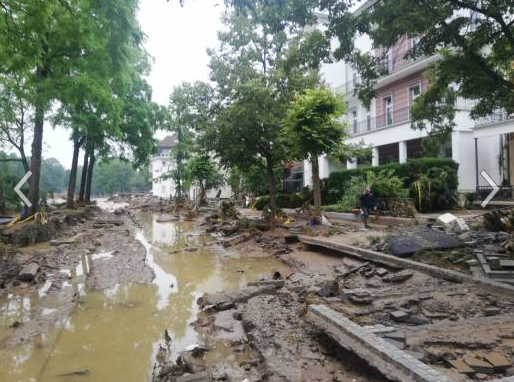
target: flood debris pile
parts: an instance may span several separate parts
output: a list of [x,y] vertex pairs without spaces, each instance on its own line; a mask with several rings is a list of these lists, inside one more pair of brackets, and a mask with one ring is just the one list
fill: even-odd
[[[186,351],[175,361],[162,366],[156,366],[153,382],[206,381],[273,381],[277,382],[296,381],[360,381],[364,382],[379,381],[383,382],[387,380],[366,367],[365,363],[344,351],[335,343],[315,328],[304,321],[303,317],[306,307],[303,293],[298,293],[292,285],[286,286],[286,280],[280,278],[280,274],[275,273],[269,277],[249,283],[247,287],[238,291],[203,295],[197,302],[204,312],[194,325],[206,341],[203,351],[196,354]],[[221,347],[225,348],[224,359],[209,355]]]

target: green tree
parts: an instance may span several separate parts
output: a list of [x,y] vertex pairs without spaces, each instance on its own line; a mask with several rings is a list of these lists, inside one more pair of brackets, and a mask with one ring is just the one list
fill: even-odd
[[[103,2],[84,0],[50,0],[42,2],[38,0],[29,0],[21,2],[16,0],[2,0],[0,27],[0,72],[23,80],[29,90],[29,100],[34,111],[31,169],[32,175],[30,185],[29,199],[32,203],[31,213],[35,211],[39,197],[42,155],[43,127],[47,112],[56,101],[65,105],[73,95],[86,85],[92,72],[96,73],[107,61],[112,71],[120,74],[116,80],[112,79],[113,84],[122,85],[130,69],[127,60],[131,55],[132,50],[139,48],[143,38],[136,21],[137,0],[114,0]],[[91,86],[87,91],[94,92],[97,87]],[[93,63],[100,63],[97,68]]]
[[216,114],[216,120],[207,136],[210,149],[215,152],[222,165],[229,167],[237,167],[243,171],[264,162],[270,196],[270,206],[274,212],[277,208],[275,195],[277,189],[275,168],[286,157],[283,143],[279,138],[288,105],[296,92],[312,86],[319,81],[318,74],[319,58],[314,60],[311,55],[297,54],[307,42],[312,42],[311,38],[312,34],[305,32],[300,23],[291,19],[291,14],[298,2],[291,0],[279,2],[249,2],[244,11],[229,13],[224,20],[227,31],[219,33],[220,49],[216,51],[211,51],[211,77],[217,85],[219,110]]
[[169,129],[175,132],[178,143],[173,150],[175,165],[175,169],[169,174],[164,175],[173,179],[175,183],[178,197],[182,196],[186,174],[185,166],[190,157],[193,150],[205,152],[204,144],[201,143],[205,134],[204,133],[212,122],[214,91],[208,84],[201,82],[189,83],[185,82],[180,85],[175,87],[170,97],[169,109],[170,117],[170,122]]
[[321,8],[329,13],[329,37],[338,37],[339,45],[334,53],[336,58],[352,62],[361,74],[362,78],[358,93],[360,98],[368,104],[374,95],[373,85],[384,72],[381,57],[375,58],[373,53],[361,53],[354,44],[355,33],[368,34],[372,39],[374,48],[381,47],[390,48],[402,38],[411,38],[415,43],[406,54],[407,58],[417,58],[439,54],[439,58],[427,72],[430,85],[428,91],[417,98],[411,111],[414,128],[424,129],[433,125],[435,134],[441,132],[440,138],[454,127],[454,103],[457,98],[469,99],[475,102],[471,113],[473,117],[483,116],[500,111],[510,114],[514,111],[514,23],[511,16],[514,11],[512,1],[433,0],[388,0],[376,1],[357,15],[352,13],[353,0],[321,0]]
[[207,155],[202,155],[189,158],[185,166],[185,179],[194,185],[196,185],[200,188],[199,205],[207,205],[206,195],[206,191],[210,189],[219,187],[224,184],[224,179],[222,174],[218,170],[216,163]]
[[294,101],[287,113],[286,126],[284,137],[290,144],[292,157],[299,160],[310,159],[312,166],[312,177],[315,215],[318,219],[321,215],[321,198],[318,157],[324,154],[330,155],[336,151],[346,134],[345,126],[336,120],[342,116],[345,109],[343,103],[333,95],[329,89],[323,88],[307,90]]
[[46,192],[56,193],[60,193],[65,189],[66,185],[66,171],[62,164],[55,158],[49,158],[43,160],[42,167],[42,172],[41,189]]

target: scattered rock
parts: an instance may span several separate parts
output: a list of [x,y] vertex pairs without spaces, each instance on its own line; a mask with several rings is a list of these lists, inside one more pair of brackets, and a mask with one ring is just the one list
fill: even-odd
[[39,269],[39,264],[32,262],[27,265],[19,272],[18,279],[22,281],[32,281],[35,277]]
[[403,322],[409,318],[410,316],[411,315],[407,312],[403,310],[398,310],[390,313],[392,319],[397,322]]
[[390,274],[383,277],[382,280],[386,282],[401,282],[406,280],[410,278],[414,275],[414,272],[410,270],[402,270],[402,271]]
[[502,355],[498,353],[490,353],[485,355],[485,360],[491,364],[497,372],[504,372],[512,366],[512,363],[509,361]]

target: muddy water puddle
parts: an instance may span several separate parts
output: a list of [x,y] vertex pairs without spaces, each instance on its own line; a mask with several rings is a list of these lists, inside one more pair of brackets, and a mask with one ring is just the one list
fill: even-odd
[[[69,271],[73,278],[67,287],[75,288],[79,295],[79,301],[71,316],[61,318],[56,328],[49,333],[31,338],[27,343],[8,348],[0,348],[0,382],[48,381],[141,382],[149,380],[155,356],[160,344],[164,344],[164,329],[168,330],[172,338],[170,347],[172,359],[190,345],[198,341],[197,334],[191,324],[196,319],[199,312],[196,301],[203,293],[238,289],[262,275],[269,276],[274,269],[285,269],[284,265],[274,259],[242,258],[226,252],[216,246],[199,246],[214,239],[209,236],[198,235],[192,223],[186,222],[157,223],[155,215],[147,214],[141,217],[136,235],[146,248],[148,264],[152,267],[156,276],[152,284],[137,284],[119,285],[103,290],[90,290],[84,286],[85,278],[92,266],[105,266],[111,257],[123,255],[110,252],[104,252],[84,257],[77,268]],[[11,331],[9,327],[16,321],[23,323],[42,314],[55,314],[50,308],[40,309],[36,313],[34,308],[39,302],[44,301],[49,287],[48,282],[36,293],[24,295],[22,291],[0,298],[0,344]]]

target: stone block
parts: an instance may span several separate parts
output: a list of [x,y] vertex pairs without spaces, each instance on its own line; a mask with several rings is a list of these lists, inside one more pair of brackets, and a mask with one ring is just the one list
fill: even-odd
[[488,374],[493,374],[494,372],[494,367],[489,363],[483,360],[473,357],[466,357],[464,360],[465,363],[472,368],[475,372],[479,373]]
[[502,355],[498,353],[488,353],[490,354],[486,354],[484,358],[488,362],[494,367],[495,371],[502,372],[506,371],[508,369],[512,366],[512,363],[508,360]]
[[452,367],[456,369],[459,373],[464,374],[470,376],[475,374],[475,373],[474,369],[473,369],[461,360],[450,360],[449,362]]

